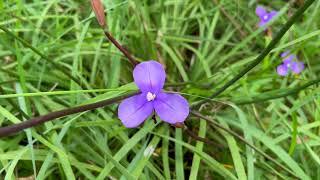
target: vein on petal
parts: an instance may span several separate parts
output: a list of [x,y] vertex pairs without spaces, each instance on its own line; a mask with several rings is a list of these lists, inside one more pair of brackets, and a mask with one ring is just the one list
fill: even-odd
[[177,110],[175,108],[166,102],[159,98],[158,100],[170,107],[172,110]]
[[[151,79],[150,75],[149,64],[147,64],[147,69],[149,82],[151,87],[151,90],[153,90],[152,82]],[[153,93],[155,93],[154,91]]]
[[[143,104],[133,112],[131,114],[127,116],[124,117],[126,118],[130,118],[131,120],[131,116],[143,108],[143,106],[147,104],[148,103],[150,102],[146,102]],[[127,122],[126,120],[125,122]]]

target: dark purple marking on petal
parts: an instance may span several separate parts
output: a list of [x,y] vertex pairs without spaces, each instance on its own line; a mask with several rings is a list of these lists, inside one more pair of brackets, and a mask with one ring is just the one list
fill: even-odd
[[179,94],[159,93],[157,97],[154,102],[154,107],[156,112],[160,118],[162,120],[168,123],[172,124],[184,122],[187,117],[189,114],[189,105],[186,99],[180,95]]
[[163,66],[159,63],[155,61],[151,60],[151,61],[142,62],[136,66],[133,72],[134,81],[135,83],[141,91],[146,93],[149,92],[156,94],[163,88],[165,81],[166,75]]
[[145,92],[141,94],[137,95],[136,95],[126,99],[121,102],[118,109],[118,116],[121,121],[125,127],[130,128],[134,128],[138,126],[143,122],[152,114],[153,110],[153,103],[147,101]]

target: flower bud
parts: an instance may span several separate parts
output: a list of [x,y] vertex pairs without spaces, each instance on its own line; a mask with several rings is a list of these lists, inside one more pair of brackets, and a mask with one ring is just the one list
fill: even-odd
[[91,0],[91,2],[92,8],[98,21],[98,22],[101,27],[105,27],[106,24],[105,19],[104,7],[101,1],[102,0]]

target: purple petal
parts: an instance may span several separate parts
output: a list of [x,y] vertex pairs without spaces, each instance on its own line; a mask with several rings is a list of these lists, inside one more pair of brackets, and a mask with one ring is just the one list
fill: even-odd
[[[258,15],[260,19],[260,21],[258,25],[260,27],[264,26],[266,24],[271,20],[272,20],[273,17],[277,15],[278,12],[276,11],[272,11],[269,13],[265,12],[267,11],[265,10],[263,8],[260,10],[258,11],[262,11],[260,13],[260,15]],[[256,12],[257,14],[257,9]],[[263,9],[263,12],[262,10]]]
[[258,26],[261,27],[266,25],[268,23],[262,20],[260,20]]
[[158,115],[162,120],[171,124],[175,124],[176,123],[185,121],[189,113],[189,105],[186,99],[180,95],[179,94],[159,93],[156,98],[154,102],[154,106],[155,110]]
[[151,92],[156,94],[163,88],[165,81],[166,75],[163,66],[159,63],[155,61],[151,60],[151,61],[142,62],[136,66],[133,72],[134,81],[135,83],[139,88],[142,92]]
[[270,11],[272,12],[268,13],[269,19],[270,20],[275,16],[276,16],[278,12],[276,11]]
[[304,63],[302,62],[293,62],[291,65],[291,70],[296,74],[297,74],[301,73],[304,68]]
[[256,10],[255,11],[257,16],[261,17],[265,15],[266,14],[267,14],[266,10],[261,6],[257,6]]
[[290,53],[290,51],[286,51],[280,54],[282,55],[279,55],[283,58],[289,55]]
[[283,60],[283,64],[287,66],[291,66],[292,62],[293,64],[293,59],[296,57],[294,55],[290,55],[288,56]]
[[138,126],[143,122],[150,116],[153,111],[153,106],[152,102],[148,102],[146,98],[146,93],[141,93],[143,94],[136,95],[126,99],[121,102],[118,109],[118,116],[121,121],[125,127],[129,128],[133,128]]
[[288,67],[286,65],[282,64],[278,66],[277,69],[277,73],[281,76],[286,76],[288,73]]
[[267,23],[262,20],[260,20],[258,26],[261,27],[265,25]]

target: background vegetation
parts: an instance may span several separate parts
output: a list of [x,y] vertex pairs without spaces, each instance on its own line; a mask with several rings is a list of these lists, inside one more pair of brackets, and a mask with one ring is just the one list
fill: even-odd
[[[0,179],[15,179],[24,177],[42,179],[151,179],[320,179],[319,137],[320,129],[319,73],[320,1],[316,1],[290,29],[267,57],[255,68],[217,97],[198,108],[206,119],[193,115],[185,122],[189,131],[172,127],[160,121],[156,124],[151,120],[147,120],[139,129],[125,129],[116,115],[117,105],[68,116],[25,131],[16,135],[0,139]],[[0,27],[7,28],[12,34],[0,30],[0,125],[6,126],[26,119],[21,110],[31,117],[66,108],[119,96],[137,88],[132,84],[132,67],[125,57],[105,38],[90,8],[90,2],[85,0],[51,1],[24,1],[6,0],[0,2]],[[234,77],[259,55],[272,38],[261,29],[257,28],[258,18],[255,14],[255,9],[258,4],[265,6],[269,10],[276,10],[280,12],[276,19],[271,23],[269,30],[273,37],[294,12],[303,5],[304,0],[289,1],[187,0],[103,0],[107,14],[107,21],[110,32],[140,61],[155,59],[165,65],[167,74],[167,91],[180,91],[192,104],[208,97]],[[306,69],[299,75],[278,76],[275,69],[281,62],[280,53],[289,50],[305,63]],[[190,131],[203,138],[206,143],[197,140],[191,135]],[[80,83],[78,84],[62,72],[68,72]],[[21,39],[29,43],[29,47],[25,44],[21,43]]]

